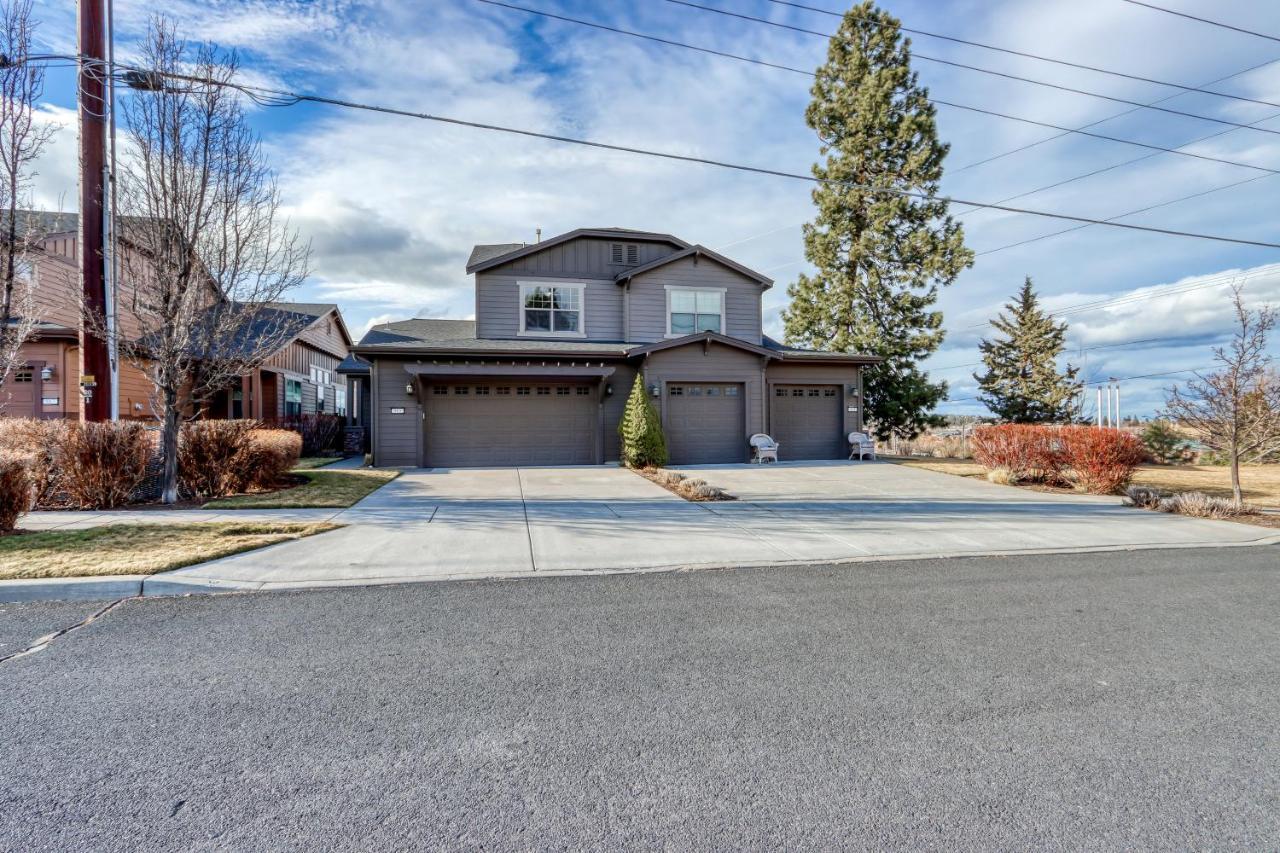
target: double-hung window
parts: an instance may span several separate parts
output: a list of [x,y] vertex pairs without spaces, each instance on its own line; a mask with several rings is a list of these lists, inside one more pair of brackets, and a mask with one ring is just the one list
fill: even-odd
[[564,336],[579,337],[586,335],[583,320],[583,286],[566,284],[525,284],[520,285],[520,333],[527,335]]
[[668,296],[668,336],[680,336],[703,332],[723,333],[724,291],[719,289],[691,288],[669,288],[667,292]]

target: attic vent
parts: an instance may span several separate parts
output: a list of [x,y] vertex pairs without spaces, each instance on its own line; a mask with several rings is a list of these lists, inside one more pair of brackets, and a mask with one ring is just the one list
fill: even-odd
[[617,265],[626,265],[633,266],[638,265],[638,245],[634,244],[629,244],[613,243],[611,246],[611,263]]

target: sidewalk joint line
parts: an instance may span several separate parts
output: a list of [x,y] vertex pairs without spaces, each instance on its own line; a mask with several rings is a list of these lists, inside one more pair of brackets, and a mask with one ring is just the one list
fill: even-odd
[[537,572],[536,559],[534,553],[534,549],[528,515],[527,503],[523,489],[522,476],[521,468],[516,467],[517,480],[526,530],[526,535],[530,559],[531,571]]

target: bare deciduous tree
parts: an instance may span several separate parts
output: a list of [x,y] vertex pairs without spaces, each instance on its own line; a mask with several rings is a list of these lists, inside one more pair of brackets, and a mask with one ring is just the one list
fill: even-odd
[[[0,238],[0,286],[4,287],[0,301],[0,389],[18,363],[22,345],[32,336],[37,322],[33,281],[29,261],[34,223],[21,211],[34,174],[33,164],[57,129],[55,125],[37,122],[33,106],[43,92],[44,72],[39,65],[25,62],[30,55],[34,24],[31,19],[32,0],[0,0],[0,206],[3,234]],[[8,395],[0,393],[0,408]]]
[[1168,393],[1165,409],[1166,416],[1195,431],[1203,444],[1228,456],[1234,500],[1239,505],[1244,501],[1239,477],[1241,461],[1255,461],[1280,450],[1280,378],[1271,367],[1272,358],[1266,352],[1268,337],[1276,322],[1276,312],[1270,305],[1251,310],[1244,303],[1241,285],[1233,287],[1233,304],[1237,325],[1230,346],[1214,348],[1214,359],[1222,367],[1210,373],[1197,375],[1182,388],[1174,387]]
[[154,409],[162,421],[163,493],[166,504],[177,500],[177,445],[181,421],[215,393],[226,389],[299,332],[303,322],[297,315],[274,306],[307,276],[309,248],[281,215],[279,194],[258,140],[246,121],[240,93],[232,85],[237,69],[237,58],[209,44],[191,45],[179,37],[168,20],[153,20],[142,53],[148,87],[132,94],[124,108],[128,151],[119,184],[125,282],[121,284],[121,314],[121,353],[148,375],[155,387]]

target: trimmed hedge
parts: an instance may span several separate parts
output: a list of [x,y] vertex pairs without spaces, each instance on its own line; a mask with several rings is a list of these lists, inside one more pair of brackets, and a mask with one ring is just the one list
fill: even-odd
[[0,451],[0,532],[10,532],[14,530],[18,519],[22,514],[30,510],[33,500],[33,486],[28,457],[11,451]]
[[148,476],[148,462],[154,451],[154,439],[140,422],[87,422],[70,425],[60,451],[56,456],[59,472],[59,487],[77,507],[88,509],[111,509],[127,503]]
[[1018,424],[977,427],[972,434],[971,443],[974,459],[989,470],[1006,470],[1012,482],[1064,483],[1063,469],[1065,461],[1061,447],[1051,429],[1042,426]]
[[242,493],[254,488],[267,489],[277,485],[297,462],[303,446],[303,438],[295,431],[261,428],[258,422],[250,420],[211,420],[190,422],[182,426],[179,444],[179,482],[185,493],[201,498],[212,498]]
[[1118,430],[1089,426],[1072,426],[1063,428],[1059,432],[1064,458],[1071,471],[1073,481],[1077,488],[1095,494],[1114,494],[1122,492],[1129,484],[1138,465],[1144,461],[1146,453],[1142,441],[1132,434]]

